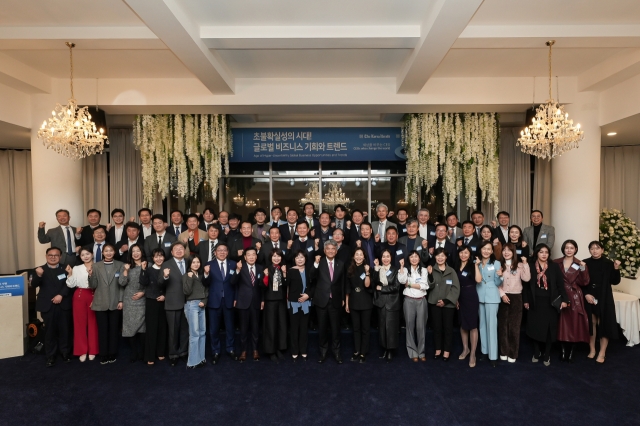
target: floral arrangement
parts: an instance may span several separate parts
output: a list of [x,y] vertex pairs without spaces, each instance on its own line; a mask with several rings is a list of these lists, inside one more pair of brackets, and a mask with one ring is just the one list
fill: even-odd
[[156,190],[165,198],[169,195],[170,188],[176,190],[180,196],[187,199],[196,197],[201,183],[207,182],[214,200],[217,198],[218,186],[223,164],[226,171],[229,170],[228,159],[232,151],[232,136],[227,115],[142,115],[135,117],[133,141],[137,149],[141,151],[142,163],[142,177],[144,205],[148,207],[153,206]]
[[605,252],[612,259],[618,259],[621,263],[620,273],[622,277],[635,277],[638,271],[638,260],[640,257],[640,232],[633,221],[621,211],[614,209],[610,210],[605,208],[601,211],[600,218],[599,237],[604,247]]
[[406,117],[402,135],[407,158],[406,200],[416,204],[420,188],[425,187],[427,192],[437,182],[439,175],[443,177],[444,208],[455,205],[457,195],[463,191],[468,204],[476,205],[476,191],[479,186],[482,193],[482,199],[494,204],[498,209],[499,172],[499,128],[497,114],[489,113],[428,113],[426,114],[411,114]]

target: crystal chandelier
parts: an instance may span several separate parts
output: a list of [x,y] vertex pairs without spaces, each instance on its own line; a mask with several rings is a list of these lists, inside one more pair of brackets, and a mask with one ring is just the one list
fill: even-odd
[[[322,204],[324,209],[332,209],[339,205],[349,206],[352,202],[341,190],[338,182],[329,182],[329,189],[327,193],[322,199]],[[320,205],[319,184],[316,182],[310,182],[309,185],[310,191],[306,193],[304,197],[299,200],[301,206],[307,203],[313,203],[316,207]]]
[[578,143],[584,139],[584,133],[580,128],[580,124],[573,126],[573,120],[568,119],[568,113],[564,113],[564,106],[558,104],[552,97],[552,70],[551,66],[552,50],[555,40],[545,42],[549,49],[549,100],[537,108],[535,116],[532,120],[532,124],[521,131],[521,136],[516,143],[521,146],[522,152],[544,159],[552,159],[571,149],[578,147]]
[[109,143],[102,127],[98,130],[89,113],[87,107],[78,108],[73,89],[73,63],[72,50],[76,43],[65,42],[70,50],[70,81],[71,97],[65,107],[58,103],[52,113],[52,117],[44,121],[38,132],[38,138],[43,139],[43,143],[47,149],[52,149],[58,153],[74,159],[80,159],[103,151],[104,142]]

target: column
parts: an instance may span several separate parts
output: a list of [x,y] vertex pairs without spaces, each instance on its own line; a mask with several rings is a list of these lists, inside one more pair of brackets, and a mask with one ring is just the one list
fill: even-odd
[[86,213],[82,211],[83,204],[82,177],[82,161],[70,159],[51,150],[46,149],[42,141],[37,135],[44,120],[49,118],[56,104],[55,96],[48,95],[32,95],[31,155],[32,163],[33,209],[35,248],[35,260],[36,266],[45,262],[44,254],[49,245],[39,243],[37,239],[37,230],[39,222],[46,221],[46,229],[58,226],[55,215],[57,209],[67,209],[70,213],[70,225],[79,227],[84,225]]
[[572,104],[564,107],[570,118],[576,123],[580,123],[584,133],[584,138],[577,149],[572,150],[552,160],[551,211],[556,234],[556,238],[552,254],[554,258],[561,257],[561,244],[568,239],[572,239],[576,241],[579,247],[578,258],[589,258],[588,247],[588,242],[598,239],[599,233],[601,137],[599,122],[599,95],[595,92],[581,92],[576,95],[576,101]]

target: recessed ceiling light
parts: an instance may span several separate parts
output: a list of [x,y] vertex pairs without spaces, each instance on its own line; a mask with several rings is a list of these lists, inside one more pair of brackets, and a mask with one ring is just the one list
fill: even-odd
[[611,132],[607,133],[607,136],[613,136],[617,135],[617,132]]

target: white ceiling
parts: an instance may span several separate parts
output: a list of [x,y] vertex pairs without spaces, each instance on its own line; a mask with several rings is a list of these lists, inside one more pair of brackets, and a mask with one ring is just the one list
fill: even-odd
[[[41,92],[47,88],[46,78],[66,79],[70,73],[65,41],[74,41],[75,77],[91,79],[198,79],[208,94],[236,95],[236,79],[298,79],[383,78],[396,80],[396,95],[418,94],[430,78],[519,77],[544,77],[548,74],[546,40],[554,38],[553,74],[562,77],[575,77],[580,88],[601,90],[640,73],[640,0],[378,0],[99,0],[2,0],[0,7],[0,82],[16,82],[13,88],[30,94]],[[281,121],[283,106],[262,105],[254,111],[243,109],[247,116],[269,117],[270,121]],[[376,105],[366,105],[366,109],[340,111],[366,122],[392,109],[376,111]],[[313,121],[308,115],[300,120]],[[124,108],[118,113],[132,113]]]

